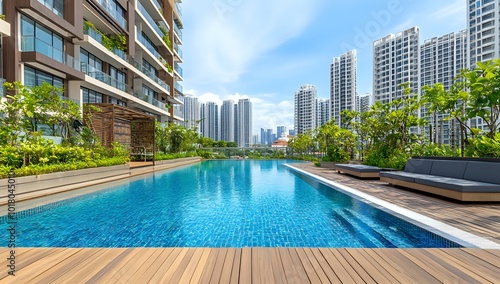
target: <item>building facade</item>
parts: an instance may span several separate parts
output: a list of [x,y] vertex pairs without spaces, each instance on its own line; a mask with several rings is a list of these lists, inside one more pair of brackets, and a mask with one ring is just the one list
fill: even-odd
[[[468,51],[467,36],[467,30],[432,38],[424,41],[420,48],[421,64],[421,90],[425,85],[432,86],[437,83],[442,84],[445,91],[449,91],[454,82],[454,78],[458,75],[462,69],[467,68],[467,55]],[[452,120],[447,120],[446,115],[441,113],[431,114],[427,114],[427,107],[423,106],[421,110],[421,117],[425,117],[429,122],[429,126],[425,127],[421,132],[432,142],[440,144],[455,144],[460,140],[455,137],[458,125]]]
[[205,103],[200,104],[201,129],[200,127],[202,137],[210,138],[215,141],[219,141],[220,136],[219,127],[219,106],[214,102],[207,102]]
[[316,112],[317,107],[316,106],[317,91],[315,86],[311,85],[304,85],[295,93],[294,104],[294,130],[297,135],[316,129],[316,123],[317,119]]
[[225,100],[227,101],[223,101],[223,103],[221,107],[221,140],[228,142],[235,142],[234,136],[235,132],[235,124],[234,117],[235,119],[234,110],[234,101],[230,100]]
[[235,133],[237,137],[237,141],[235,141],[239,147],[250,147],[252,144],[252,123],[253,119],[252,112],[252,104],[250,99],[240,99],[236,107],[237,110],[236,115],[236,122]]
[[363,95],[357,94],[356,97],[356,106],[355,110],[360,113],[365,112],[369,110],[372,104],[372,98],[371,94],[361,94]]
[[341,126],[341,113],[345,110],[355,110],[356,92],[357,94],[356,85],[356,77],[357,55],[356,50],[352,50],[333,59],[330,69],[330,88],[331,118],[334,119],[336,124]]
[[331,103],[330,105],[330,100],[326,99],[317,99],[317,108],[316,112],[317,118],[316,126],[319,127],[325,124],[330,121],[330,109]]
[[182,125],[187,128],[192,129],[197,129],[198,132],[200,132],[200,105],[198,101],[198,98],[191,96],[185,96],[184,99],[184,104],[182,105],[184,109],[183,111],[184,115],[183,118],[184,120]]
[[408,83],[412,93],[417,97],[420,93],[420,55],[419,57],[420,41],[419,36],[420,32],[418,27],[414,27],[403,31],[389,35],[374,42],[373,47],[373,90],[374,102],[388,103],[397,98],[401,98],[403,94],[403,89],[399,86],[404,83]]
[[469,49],[468,58],[468,67],[473,68],[475,67],[477,62],[483,62],[494,59],[500,58],[500,1],[498,0],[479,1],[475,0],[467,0],[467,17]]
[[[81,104],[90,103],[104,103],[115,104],[155,116],[159,122],[176,121],[183,121],[181,108],[174,106],[183,104],[183,96],[181,82],[183,78],[181,65],[183,61],[181,48],[182,42],[180,0],[122,0],[26,1],[2,1],[3,13],[7,22],[11,23],[10,30],[11,37],[4,37],[2,55],[4,69],[10,71],[3,74],[8,82],[19,81],[26,86],[34,86],[47,82],[55,86],[64,88],[63,96]],[[0,29],[5,25],[0,21]]]
[[287,135],[287,131],[286,126],[277,126],[277,129],[276,136],[279,138],[283,136],[283,134]]

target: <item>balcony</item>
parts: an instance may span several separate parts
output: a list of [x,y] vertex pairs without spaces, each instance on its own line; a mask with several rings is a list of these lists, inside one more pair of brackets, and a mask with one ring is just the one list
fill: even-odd
[[159,78],[149,70],[144,67],[143,65],[136,61],[134,61],[134,66],[144,74],[158,84],[164,89],[168,91],[167,93],[170,93],[170,86],[164,81]]
[[163,5],[162,5],[163,1],[159,0],[162,2],[161,4],[158,0],[152,0],[153,3],[157,9],[162,9]]
[[125,83],[119,81],[113,78],[109,75],[99,70],[92,66],[91,66],[86,63],[81,63],[81,71],[87,75],[110,86],[111,86],[124,92],[126,92],[128,87]]
[[175,4],[175,10],[180,17],[182,17],[182,9],[179,3],[179,2],[176,1]]
[[37,52],[46,56],[54,60],[72,68],[79,71],[79,61],[76,60],[71,56],[65,53],[61,50],[49,45],[41,40],[36,38],[33,36],[21,36],[21,48],[20,48],[22,52]]
[[182,60],[183,56],[182,50],[180,49],[178,44],[176,43],[174,43],[174,49],[180,59]]
[[177,23],[175,23],[174,26],[174,30],[177,35],[182,42],[182,30],[179,28]]
[[182,119],[184,116],[184,107],[181,105],[174,105],[173,109],[174,111],[174,116],[178,117]]
[[137,7],[141,14],[144,18],[149,24],[161,39],[163,38],[164,34],[161,30],[158,25],[147,11],[140,1],[137,1]]
[[181,85],[176,81],[174,85],[175,90],[179,92],[179,93],[183,93],[183,86]]
[[175,72],[182,78],[183,76],[183,70],[177,62],[175,62],[174,67]]
[[[84,30],[84,34],[88,35],[95,40],[105,47],[104,43],[103,42],[103,36],[99,33],[93,29],[89,28],[90,29]],[[113,52],[113,53],[126,61],[127,61],[127,56],[125,52],[116,48],[114,48],[110,51]]]
[[165,68],[167,64],[168,64],[166,60],[156,51],[155,47],[148,42],[141,33],[138,32],[136,28],[136,37],[139,42],[157,59]]
[[61,3],[63,5],[59,6],[57,4],[50,0],[38,0],[38,1],[50,10],[57,15],[62,18],[64,18],[63,12],[64,10],[64,5],[65,4]]
[[107,12],[119,23],[122,28],[127,29],[127,20],[121,15],[119,15],[117,11],[113,9],[113,5],[114,5],[111,1],[107,0],[95,0],[103,7],[104,7]]
[[145,102],[146,102],[154,106],[159,108],[164,111],[168,112],[168,110],[165,105],[165,103],[159,101],[148,95],[144,94],[134,93],[134,96]]

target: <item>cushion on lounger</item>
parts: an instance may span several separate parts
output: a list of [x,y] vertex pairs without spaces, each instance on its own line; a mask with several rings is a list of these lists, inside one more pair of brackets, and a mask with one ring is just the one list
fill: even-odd
[[404,171],[406,172],[422,174],[429,174],[431,170],[432,165],[434,161],[435,160],[417,159],[409,159],[406,164],[405,167]]
[[432,176],[427,176],[425,177],[415,178],[415,183],[446,189],[462,192],[500,192],[500,185],[475,181],[444,177]]
[[379,172],[380,170],[380,168],[372,166],[355,164],[336,164],[336,168],[339,169],[343,169],[350,170],[358,172]]
[[415,182],[415,178],[418,177],[424,177],[428,175],[411,173],[399,171],[393,172],[395,171],[387,172],[381,171],[380,173],[380,177],[384,177],[391,178],[404,181],[411,182]]
[[466,171],[465,169],[464,179],[469,180],[492,183],[500,184],[500,163],[494,162],[479,162],[481,161],[476,162],[470,161],[467,166]]
[[456,178],[460,179],[464,177],[465,170],[467,166],[467,161],[442,160],[435,160],[432,165],[430,173],[432,175],[445,177]]

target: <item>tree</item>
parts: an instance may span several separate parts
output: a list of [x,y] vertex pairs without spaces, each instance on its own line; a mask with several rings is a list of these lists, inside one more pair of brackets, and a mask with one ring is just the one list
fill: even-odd
[[313,139],[310,131],[304,133],[300,133],[297,137],[290,140],[288,144],[288,145],[294,152],[299,153],[304,158],[305,154],[310,152],[314,145],[314,141]]

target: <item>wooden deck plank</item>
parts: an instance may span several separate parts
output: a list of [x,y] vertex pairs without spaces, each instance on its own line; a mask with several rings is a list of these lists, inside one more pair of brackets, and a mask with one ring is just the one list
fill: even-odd
[[268,251],[271,255],[270,259],[274,276],[274,282],[277,283],[286,283],[286,277],[281,258],[279,251],[276,249],[267,249]]
[[141,264],[140,265],[139,269],[137,269],[132,273],[126,274],[118,281],[125,281],[131,283],[137,283],[144,277],[150,277],[150,275],[145,275],[145,273],[150,266],[158,259],[161,254],[165,252],[164,250],[160,249],[156,249],[152,251],[148,249],[143,249],[145,254],[150,256]]
[[273,283],[274,281],[274,277],[273,266],[271,261],[271,257],[269,249],[263,248],[257,248],[255,249],[258,255],[259,260],[260,282],[263,283]]
[[241,261],[242,255],[242,249],[236,249],[235,252],[231,276],[229,283],[238,283],[240,274]]
[[207,261],[202,274],[200,278],[200,283],[209,283],[212,276],[213,270],[215,266],[217,259],[219,251],[219,250],[212,248],[210,250],[210,254]]
[[193,274],[191,278],[190,283],[194,284],[195,283],[200,283],[200,279],[202,275],[204,269],[207,263],[211,250],[208,248],[203,248],[202,251],[203,251],[199,261]]
[[251,254],[251,279],[252,279],[251,283],[254,284],[259,284],[261,283],[260,274],[260,256],[258,252],[258,248],[251,248],[252,253]]
[[237,249],[231,248],[227,250],[227,252],[226,257],[222,268],[220,280],[219,279],[220,283],[230,283],[234,264],[234,260],[236,252]]
[[401,283],[409,283],[410,279],[404,272],[400,271],[399,266],[393,266],[388,263],[371,249],[359,249],[355,251],[361,255],[370,263],[382,274],[392,283],[400,282]]
[[329,283],[331,282],[328,277],[319,263],[319,262],[315,256],[311,251],[309,248],[301,248],[301,249],[309,261],[311,265],[315,271],[321,282],[322,283]]
[[12,280],[13,276],[6,280],[8,281],[12,281],[19,283],[28,283],[32,279],[43,273],[47,270],[61,263],[66,259],[72,255],[80,251],[82,249],[56,249],[55,248],[56,252],[34,262],[22,269],[18,270],[18,274]]
[[[77,283],[79,282],[84,283],[94,276],[94,273],[99,271],[98,269],[96,272],[96,267],[103,267],[103,264],[107,264],[117,257],[127,249],[118,248],[113,250],[105,249],[99,249],[99,252],[95,254],[95,256],[87,259],[81,263],[81,265],[76,266],[62,276],[51,283]],[[82,250],[79,254],[83,254]]]
[[[184,263],[184,259],[185,257],[191,249],[187,248],[176,248],[176,250],[180,250],[180,251],[174,259],[167,271],[164,273],[159,281],[159,283],[167,283],[175,275],[178,270],[179,266],[180,266]],[[135,283],[139,283],[137,282],[132,282]]]
[[193,278],[194,274],[199,262],[201,261],[201,258],[203,254],[204,249],[202,248],[195,248],[197,249],[193,249],[194,253],[191,258],[189,262],[186,266],[182,275],[178,283],[190,283],[191,279]]
[[408,275],[409,279],[408,283],[418,282],[423,283],[442,283],[439,281],[430,274],[401,254],[396,251],[392,249],[377,249],[372,251],[375,253],[389,265],[393,267],[399,271]]
[[120,260],[120,262],[116,264],[116,266],[111,269],[106,273],[100,276],[99,278],[95,279],[95,282],[106,283],[113,283],[122,276],[124,269],[127,265],[134,264],[130,261],[134,261],[139,258],[138,254],[142,251],[140,250],[131,248],[129,254],[128,254]]
[[210,283],[219,283],[219,281],[221,277],[223,267],[228,250],[227,248],[218,248],[219,252],[213,269],[211,278],[210,279]]
[[406,257],[411,261],[430,274],[441,282],[443,283],[447,282],[462,283],[468,283],[463,280],[458,276],[452,273],[431,259],[427,255],[423,254],[423,250],[415,249],[397,249],[396,251],[400,253]]
[[[488,263],[499,268],[500,268],[500,255],[498,256],[494,254],[487,250],[467,249],[463,249],[461,250],[465,252],[479,258]],[[500,252],[500,250],[497,251]]]
[[169,281],[169,283],[183,283],[180,280],[187,268],[189,263],[190,263],[193,256],[196,250],[197,249],[190,248],[192,249],[186,249],[187,251],[182,260],[176,268],[174,274],[171,276],[165,275],[164,279],[162,280]]
[[114,280],[115,280],[115,283],[123,283],[127,282],[131,278],[132,278],[137,271],[140,271],[141,268],[148,259],[160,249],[154,248],[151,249],[141,248],[136,249],[139,250],[139,255],[138,253],[139,258],[132,261],[128,263],[127,264],[121,271]]
[[362,281],[366,283],[376,283],[376,282],[372,276],[359,264],[345,249],[332,249],[332,251],[337,258],[338,259],[342,258],[354,271],[360,278],[361,276]]
[[320,251],[319,249],[309,249],[314,258],[315,258],[323,271],[328,278],[331,283],[336,283],[340,282],[340,280],[333,270],[324,256]]
[[461,254],[459,249],[449,249],[447,250],[433,250],[434,253],[441,258],[445,259],[446,261],[454,266],[456,266],[464,272],[476,279],[480,282],[490,281],[491,283],[495,283],[500,281],[500,272],[495,276],[489,274],[494,271],[491,266],[487,266],[487,263],[482,263],[481,260],[471,256],[469,258],[466,254]]
[[175,261],[182,250],[182,248],[171,248],[171,252],[167,258],[161,265],[150,280],[151,283],[159,283],[165,274],[170,268],[173,262]]
[[[292,250],[290,252],[293,260],[293,256],[294,252],[296,254],[296,258],[301,262],[304,269],[308,278],[311,283],[323,283],[323,282],[318,275],[315,270],[313,266],[301,248],[290,249]],[[296,263],[295,259],[294,258],[294,263]]]
[[361,265],[361,266],[370,276],[372,278],[378,283],[397,283],[399,282],[382,267],[376,263],[374,263],[365,258],[363,254],[361,249],[345,249],[346,252],[349,253],[354,260]]
[[333,271],[340,282],[345,283],[353,283],[362,282],[361,278],[359,278],[357,282],[353,277],[352,278],[348,271],[341,263],[333,254],[329,249],[325,248],[320,248],[318,251],[322,254],[324,258]]
[[[47,257],[51,254],[59,252],[57,250],[45,248],[29,249],[20,248],[22,249],[17,249],[20,253],[16,258],[16,270],[21,272],[23,268],[29,266],[33,263]],[[5,256],[6,260],[10,253],[6,249],[4,253],[0,253],[0,255]],[[1,280],[9,276],[7,273],[2,273],[0,276],[0,280]],[[7,260],[1,267],[3,268],[7,268]]]
[[299,265],[295,265],[290,254],[290,249],[286,248],[277,248],[279,253],[282,261],[283,267],[288,283],[309,283],[309,279],[308,279],[305,271],[302,265],[299,260]]
[[241,251],[240,273],[239,278],[239,283],[243,284],[247,284],[252,283],[252,252],[251,248],[242,248]]
[[171,249],[165,248],[167,249],[161,249],[160,253],[156,259],[151,261],[149,266],[144,266],[142,276],[140,276],[141,282],[146,283],[148,282],[155,276],[159,269],[172,253],[175,249]]

